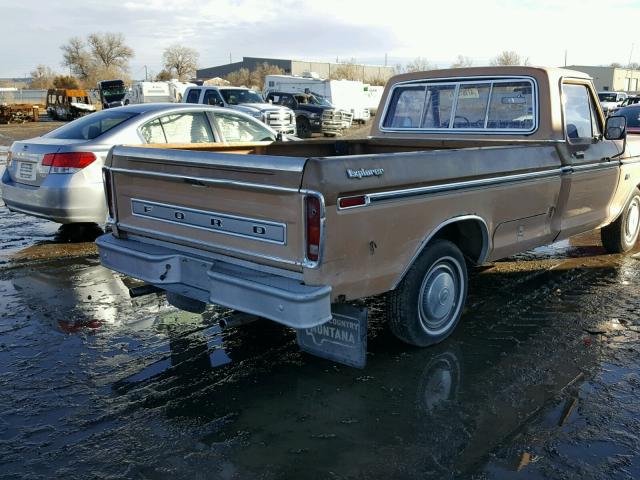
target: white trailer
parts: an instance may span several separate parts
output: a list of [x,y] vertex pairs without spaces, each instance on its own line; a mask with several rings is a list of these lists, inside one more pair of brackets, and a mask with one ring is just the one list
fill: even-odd
[[317,75],[304,76],[272,75],[267,75],[265,79],[264,94],[267,95],[271,91],[277,91],[285,93],[310,93],[322,97],[332,104],[335,108],[348,111],[352,114],[354,121],[366,122],[370,117],[369,109],[365,106],[364,83],[359,81],[341,80],[327,80],[318,78]]
[[364,84],[364,90],[365,102],[364,106],[369,109],[371,115],[376,115],[379,104],[381,100],[384,89],[384,86],[373,86],[375,85]]
[[168,82],[152,82],[143,81],[139,82],[135,82],[132,84],[130,92],[125,97],[125,105],[130,104],[155,103],[173,102],[171,90]]
[[196,86],[196,84],[188,82],[183,82],[176,79],[171,79],[173,80],[168,81],[169,88],[172,99],[170,101],[174,102],[178,102],[178,103],[183,101],[184,94],[187,88]]

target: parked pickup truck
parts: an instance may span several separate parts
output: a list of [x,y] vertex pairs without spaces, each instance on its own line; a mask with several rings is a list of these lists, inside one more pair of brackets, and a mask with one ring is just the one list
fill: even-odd
[[257,93],[247,88],[241,87],[197,86],[187,87],[183,97],[183,102],[205,104],[234,109],[250,115],[266,124],[283,135],[296,135],[296,117],[294,112],[287,107],[269,104]]
[[352,118],[351,114],[345,111],[334,108],[330,103],[323,99],[319,99],[312,94],[306,93],[291,93],[270,91],[265,98],[270,103],[287,107],[295,112],[296,118],[297,136],[301,138],[310,138],[313,133],[321,133],[327,136],[336,136],[341,134],[345,128],[345,124],[350,126]]
[[211,302],[307,331],[320,344],[357,342],[357,336],[339,332],[340,321],[329,327],[333,305],[387,292],[387,319],[394,334],[411,345],[426,346],[442,341],[454,330],[461,317],[467,293],[467,267],[491,261],[600,227],[605,250],[624,253],[636,244],[640,222],[640,143],[626,138],[624,117],[604,117],[589,76],[569,70],[527,67],[485,67],[402,74],[389,80],[369,139],[258,143],[245,147],[195,146],[191,149],[115,146],[105,168],[113,231],[97,240],[102,264],[167,291],[169,301],[182,308],[198,311]]

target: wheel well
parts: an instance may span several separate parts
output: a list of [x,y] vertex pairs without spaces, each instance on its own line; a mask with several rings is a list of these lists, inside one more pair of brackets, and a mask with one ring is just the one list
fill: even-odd
[[430,239],[428,243],[435,239],[445,239],[450,241],[459,247],[465,257],[475,264],[481,264],[485,257],[488,247],[488,234],[486,225],[479,219],[466,219],[464,220],[455,221],[444,226]]

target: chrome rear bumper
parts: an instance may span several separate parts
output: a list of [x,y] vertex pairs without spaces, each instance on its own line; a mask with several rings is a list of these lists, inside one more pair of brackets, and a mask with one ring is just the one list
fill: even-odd
[[106,267],[154,285],[165,290],[202,302],[216,304],[254,315],[258,315],[297,329],[308,328],[323,324],[331,319],[330,286],[305,286],[300,279],[283,276],[253,264],[240,265],[222,260],[192,254],[131,239],[123,240],[115,238],[112,234],[105,234],[97,239],[101,263]]

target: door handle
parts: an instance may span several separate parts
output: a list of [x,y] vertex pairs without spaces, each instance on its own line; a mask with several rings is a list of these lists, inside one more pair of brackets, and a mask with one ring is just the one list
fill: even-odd
[[584,159],[585,155],[585,152],[583,151],[577,151],[572,155],[577,159]]

